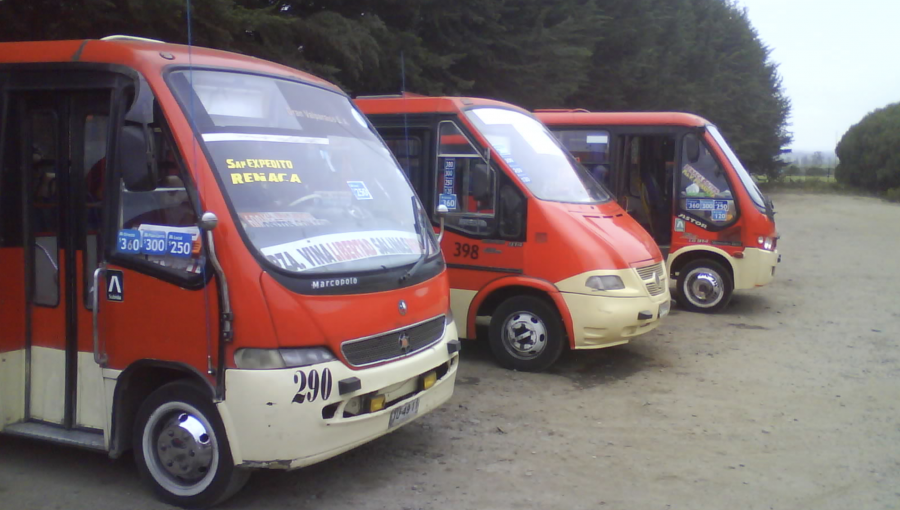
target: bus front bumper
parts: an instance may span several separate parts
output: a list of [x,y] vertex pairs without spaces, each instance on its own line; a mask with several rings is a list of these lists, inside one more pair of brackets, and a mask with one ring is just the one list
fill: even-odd
[[[452,396],[458,367],[458,339],[456,327],[451,320],[441,340],[432,346],[407,357],[377,367],[352,370],[342,362],[335,361],[299,368],[268,370],[248,370],[230,369],[226,371],[226,399],[218,404],[236,465],[247,468],[295,469],[325,460],[391,432],[438,407]],[[385,396],[383,409],[371,411],[371,399]],[[425,379],[435,379],[432,385],[424,390]],[[358,379],[359,390],[345,391],[355,386]],[[330,379],[330,394],[323,393],[327,386]]]
[[735,289],[750,289],[766,285],[773,281],[778,263],[780,262],[780,256],[777,250],[769,251],[756,248],[746,248],[743,252],[743,259],[732,258],[731,261],[734,266],[735,279],[734,286]]
[[617,297],[589,295],[565,292],[561,293],[572,317],[574,336],[573,349],[596,349],[610,347],[627,343],[631,338],[648,332],[656,328],[668,313],[671,302],[669,292],[667,291],[658,296],[632,297]]

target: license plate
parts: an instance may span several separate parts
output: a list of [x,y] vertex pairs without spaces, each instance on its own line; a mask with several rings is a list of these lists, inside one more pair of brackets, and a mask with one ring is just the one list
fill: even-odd
[[418,398],[390,411],[389,429],[390,428],[394,427],[410,419],[416,415],[418,411],[419,403]]
[[661,305],[660,304],[659,313],[659,318],[662,318],[668,315],[670,310],[671,302],[672,301],[668,301]]

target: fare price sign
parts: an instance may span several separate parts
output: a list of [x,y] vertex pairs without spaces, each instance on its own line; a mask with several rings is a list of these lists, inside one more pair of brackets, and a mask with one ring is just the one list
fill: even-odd
[[[171,256],[179,258],[191,258],[193,254],[193,242],[199,232],[195,227],[170,227],[155,225],[141,225],[140,229],[123,229],[118,232],[117,241],[117,251],[123,254],[157,256]],[[196,229],[197,233],[192,232]]]

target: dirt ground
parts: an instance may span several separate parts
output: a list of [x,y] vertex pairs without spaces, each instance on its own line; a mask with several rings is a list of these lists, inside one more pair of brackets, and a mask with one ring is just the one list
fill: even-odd
[[[774,195],[783,257],[775,282],[766,288],[737,293],[726,313],[711,316],[675,311],[659,329],[616,349],[569,354],[548,374],[524,374],[496,368],[485,344],[466,342],[456,394],[443,408],[390,435],[342,456],[298,472],[257,472],[245,489],[220,508],[411,509],[870,509],[900,507],[900,207],[869,198],[807,195]],[[166,509],[141,486],[130,458],[114,462],[98,454],[0,436],[0,509]]]

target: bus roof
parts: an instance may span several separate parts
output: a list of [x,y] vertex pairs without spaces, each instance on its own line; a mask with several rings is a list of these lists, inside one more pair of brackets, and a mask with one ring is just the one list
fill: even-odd
[[535,115],[545,124],[571,125],[661,125],[701,127],[711,123],[705,119],[693,114],[678,112],[591,112],[584,110],[535,110]]
[[282,76],[318,84],[336,90],[341,90],[325,80],[295,69],[253,57],[219,50],[161,42],[125,36],[114,36],[104,40],[73,40],[0,43],[0,64],[31,63],[58,63],[81,62],[117,64],[133,68],[146,75],[159,74],[164,67],[171,65],[189,65],[237,69],[264,74]]
[[434,97],[408,93],[398,95],[382,96],[359,96],[354,100],[367,115],[407,113],[457,113],[466,108],[473,106],[495,106],[519,111],[526,114],[531,115],[528,111],[511,104],[489,99],[466,97],[454,97],[450,96]]

